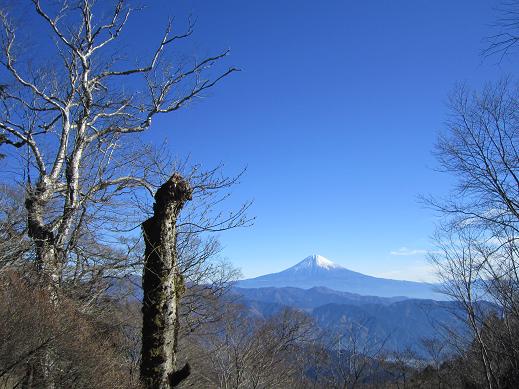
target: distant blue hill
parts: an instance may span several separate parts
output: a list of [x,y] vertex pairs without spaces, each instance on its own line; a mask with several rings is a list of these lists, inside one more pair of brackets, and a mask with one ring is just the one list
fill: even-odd
[[436,291],[434,284],[396,280],[373,277],[349,270],[319,255],[311,255],[295,265],[283,271],[236,282],[236,286],[240,288],[290,287],[309,289],[316,287],[324,287],[338,291],[352,293],[367,296],[390,297],[399,297],[441,300],[447,300],[446,296]]
[[367,296],[346,292],[337,291],[324,287],[315,287],[308,289],[304,289],[292,287],[283,287],[277,288],[273,287],[259,288],[244,288],[234,287],[232,291],[246,301],[252,301],[264,303],[279,304],[283,306],[287,306],[294,307],[299,309],[308,310],[329,304],[338,304],[359,305],[372,304],[389,305],[396,302],[406,300],[406,297],[389,297]]
[[312,309],[311,316],[315,319],[317,324],[331,333],[347,333],[348,329],[355,328],[361,329],[361,339],[368,343],[374,339],[384,342],[384,351],[403,351],[407,349],[413,350],[420,358],[429,358],[422,342],[425,339],[436,339],[447,346],[445,330],[464,336],[469,336],[468,324],[458,318],[463,317],[464,310],[459,303],[451,301],[439,301],[420,299],[410,299],[388,305],[374,304],[368,304],[357,306],[342,304],[329,304]]
[[[440,301],[425,299],[390,298],[371,296],[365,296],[318,287],[303,289],[291,287],[268,288],[232,288],[232,301],[240,303],[247,308],[249,316],[261,319],[265,319],[288,307],[302,310],[311,316],[328,337],[332,347],[338,347],[333,341],[342,338],[347,339],[353,330],[358,336],[359,345],[383,343],[383,350],[388,352],[410,350],[414,351],[419,358],[429,358],[422,339],[437,339],[444,344],[451,333],[469,337],[468,325],[462,319],[466,316],[463,307],[457,301]],[[496,309],[492,304],[482,301],[478,304],[481,310],[487,313]]]

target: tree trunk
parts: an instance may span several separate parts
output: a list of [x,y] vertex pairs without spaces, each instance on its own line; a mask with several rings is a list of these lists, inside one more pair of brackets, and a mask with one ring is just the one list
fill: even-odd
[[[49,297],[52,304],[58,304],[58,290],[61,278],[60,270],[64,260],[63,255],[60,256],[61,251],[56,244],[56,238],[51,226],[45,223],[44,217],[50,193],[48,182],[42,180],[35,189],[27,191],[25,202],[25,207],[27,211],[27,217],[28,235],[34,243],[36,272],[40,283],[49,290]],[[30,361],[27,365],[28,370],[22,386],[24,388],[39,388],[53,389],[55,386],[52,375],[53,363],[52,349],[45,347],[36,359]]]
[[27,211],[27,217],[28,235],[34,243],[36,256],[35,261],[38,274],[41,280],[47,284],[52,290],[50,296],[54,296],[56,289],[59,285],[60,281],[60,276],[59,271],[60,265],[59,250],[56,244],[56,239],[51,226],[45,224],[44,217],[49,195],[49,190],[46,183],[43,181],[38,184],[34,190],[28,191],[25,202],[25,206]]
[[190,374],[188,365],[176,373],[176,338],[175,334],[178,321],[178,289],[182,287],[177,270],[176,231],[176,221],[179,213],[186,201],[191,200],[192,190],[188,183],[176,172],[169,180],[158,189],[155,195],[154,215],[142,224],[145,242],[145,258],[142,283],[143,287],[143,317],[141,363],[141,379],[146,388],[160,389],[172,387],[178,383],[179,374],[184,376]]

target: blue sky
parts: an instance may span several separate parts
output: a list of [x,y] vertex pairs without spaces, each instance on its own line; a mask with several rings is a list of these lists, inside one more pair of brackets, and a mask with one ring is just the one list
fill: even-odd
[[[192,161],[210,168],[223,161],[226,174],[232,175],[247,167],[247,174],[233,192],[232,208],[249,199],[255,200],[250,214],[257,219],[254,227],[222,233],[223,254],[248,277],[281,270],[315,252],[351,269],[373,275],[402,279],[431,280],[430,269],[425,259],[436,220],[434,213],[420,205],[416,197],[421,194],[445,195],[453,179],[434,171],[436,165],[432,152],[436,136],[447,117],[447,96],[458,81],[473,87],[514,73],[518,65],[512,56],[499,63],[497,57],[483,58],[481,52],[485,47],[484,37],[491,34],[498,0],[420,0],[322,1],[154,0],[128,27],[124,50],[137,59],[153,49],[149,44],[159,38],[169,14],[181,28],[191,13],[197,20],[195,34],[176,53],[200,58],[231,48],[226,64],[240,67],[242,71],[225,80],[200,100],[183,110],[156,121],[148,140],[159,143],[166,137],[173,154],[183,157],[190,154]],[[149,49],[133,50],[141,45]]]
[[150,21],[167,9],[181,21],[189,12],[197,17],[197,29],[192,40],[193,54],[204,55],[229,46],[233,52],[227,62],[244,70],[222,83],[204,99],[179,114],[163,118],[156,127],[155,137],[167,136],[173,151],[181,156],[190,152],[192,160],[210,166],[223,160],[230,175],[247,165],[247,174],[234,192],[235,203],[251,198],[255,201],[251,214],[257,217],[254,227],[222,234],[223,255],[241,268],[246,277],[282,270],[312,253],[318,253],[351,269],[374,275],[402,279],[431,280],[430,269],[425,259],[437,217],[417,201],[418,194],[446,194],[453,179],[436,172],[432,152],[436,136],[447,117],[447,96],[458,81],[474,87],[513,73],[516,65],[511,57],[498,64],[498,58],[483,59],[484,37],[491,34],[498,1],[427,1],[423,0],[377,1],[208,1],[192,1],[164,1],[146,11]]

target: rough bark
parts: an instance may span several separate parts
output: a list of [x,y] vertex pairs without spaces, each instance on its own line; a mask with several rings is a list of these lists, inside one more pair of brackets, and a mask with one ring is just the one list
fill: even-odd
[[51,226],[44,222],[44,217],[49,196],[49,190],[44,182],[40,182],[34,190],[29,190],[26,197],[25,204],[27,211],[27,217],[28,235],[33,240],[35,248],[35,264],[40,275],[51,287],[55,287],[59,285],[59,276],[58,272],[59,264],[58,250],[56,246],[56,240]]
[[[175,173],[169,180],[158,189],[155,195],[154,215],[142,224],[145,241],[145,263],[143,271],[143,316],[141,366],[141,379],[146,388],[169,388],[176,385],[180,371],[176,373],[176,330],[178,323],[178,304],[179,290],[184,287],[177,270],[176,231],[176,221],[179,213],[186,201],[191,200],[192,190],[189,184],[180,175]],[[189,371],[189,366],[185,366],[181,371]]]
[[[34,189],[28,189],[26,196],[25,205],[27,212],[27,217],[28,235],[33,240],[35,249],[35,263],[39,280],[48,288],[50,300],[53,304],[57,304],[58,299],[57,292],[60,282],[60,274],[59,270],[63,259],[60,255],[60,251],[56,244],[56,237],[50,225],[45,223],[44,218],[48,201],[50,194],[49,183],[42,179]],[[22,384],[22,388],[30,388],[43,387],[47,389],[52,389],[55,387],[51,372],[53,363],[52,350],[45,347],[42,352],[40,357],[28,362],[27,367],[26,376]]]

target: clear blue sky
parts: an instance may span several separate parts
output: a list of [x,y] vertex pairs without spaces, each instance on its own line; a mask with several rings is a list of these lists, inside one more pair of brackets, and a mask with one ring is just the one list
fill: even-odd
[[233,51],[227,62],[244,70],[218,86],[207,98],[179,114],[164,118],[156,128],[158,134],[167,134],[174,152],[191,153],[192,159],[208,166],[224,161],[229,175],[248,165],[248,173],[234,193],[236,202],[252,197],[255,202],[251,212],[257,219],[253,228],[221,234],[225,255],[249,277],[281,270],[312,253],[318,253],[353,270],[387,277],[418,280],[431,279],[424,252],[431,249],[430,237],[434,230],[435,215],[417,202],[418,194],[444,194],[452,180],[434,171],[435,163],[432,151],[436,136],[447,116],[447,96],[457,81],[476,87],[487,81],[513,73],[517,66],[511,57],[498,65],[498,58],[485,59],[481,55],[485,37],[492,33],[497,1],[446,0],[352,1],[226,1],[164,1],[148,10],[150,21],[169,10],[181,21],[190,12],[198,19],[193,45],[193,53],[206,54],[228,46]]
[[446,97],[457,81],[476,87],[486,82],[515,72],[518,62],[512,57],[497,65],[497,58],[483,59],[480,51],[486,46],[482,39],[490,34],[498,0],[350,0],[338,1],[149,0],[139,22],[133,21],[126,36],[134,40],[125,50],[137,58],[146,52],[131,51],[134,45],[147,44],[160,36],[168,15],[174,15],[181,26],[191,13],[197,20],[197,29],[183,52],[200,57],[231,47],[227,63],[244,69],[219,85],[202,100],[182,111],[162,118],[156,122],[150,140],[158,142],[166,136],[173,153],[180,156],[191,155],[191,161],[211,167],[223,161],[230,176],[247,165],[248,173],[234,190],[233,205],[252,198],[255,202],[250,213],[258,219],[252,228],[221,234],[225,257],[241,268],[245,276],[254,276],[284,269],[312,253],[318,253],[351,269],[369,274],[401,279],[430,280],[424,252],[431,249],[430,237],[434,230],[435,215],[417,202],[418,194],[444,194],[452,180],[436,172],[432,151],[436,136],[447,116]]

